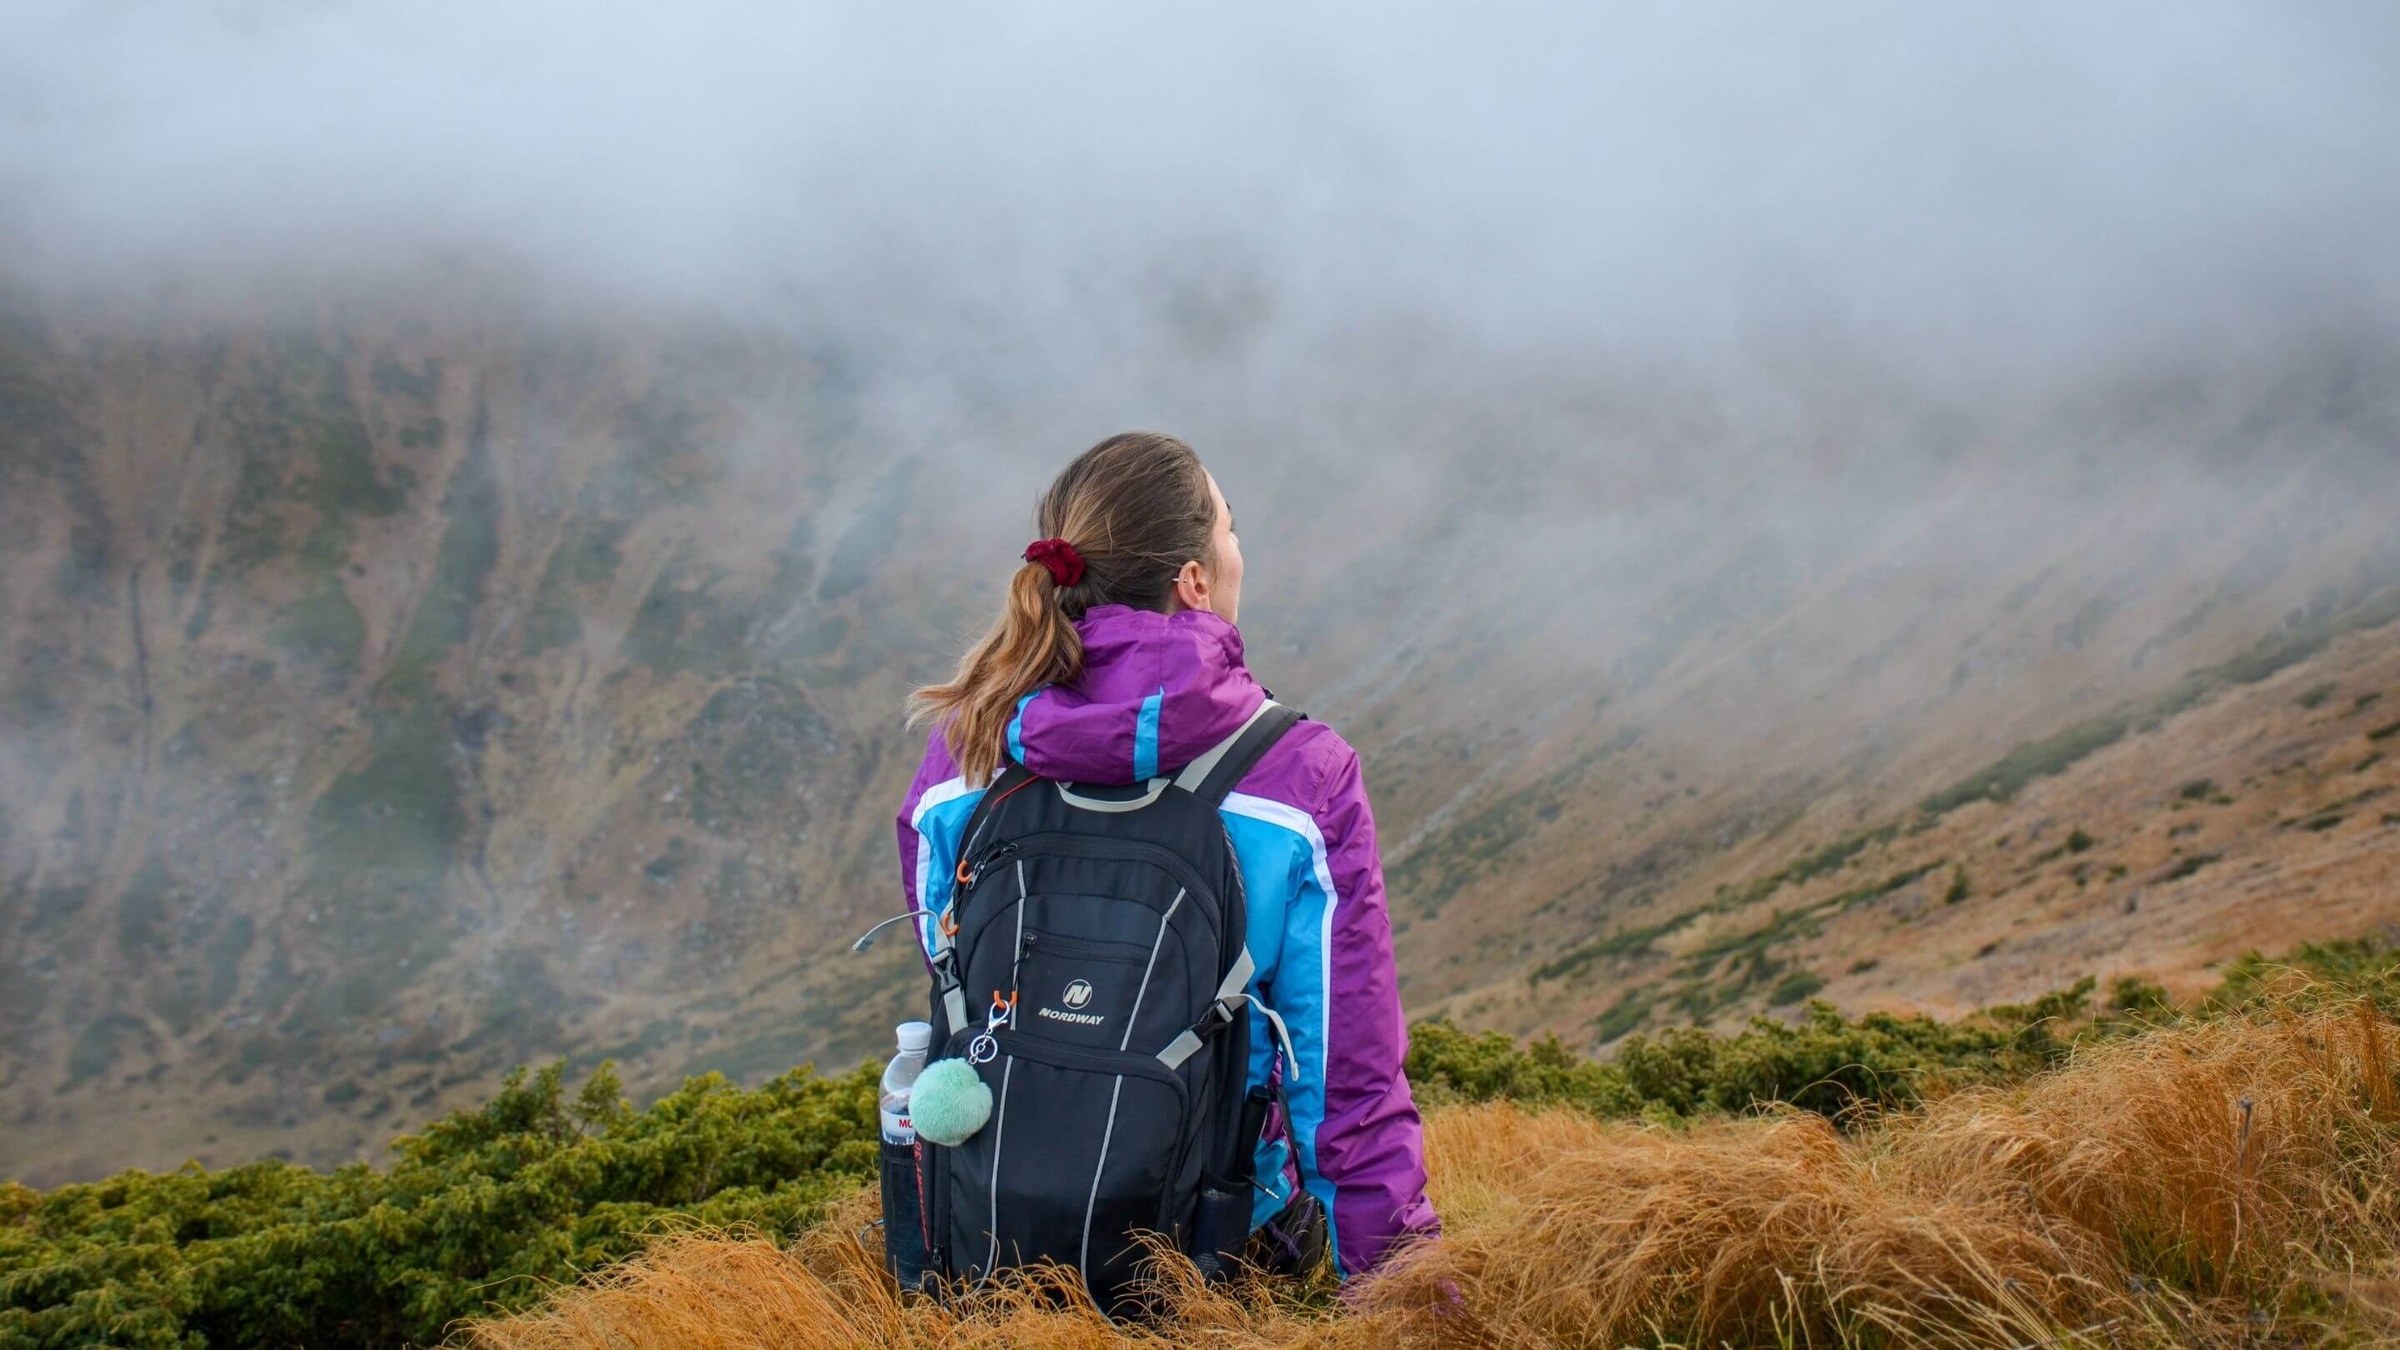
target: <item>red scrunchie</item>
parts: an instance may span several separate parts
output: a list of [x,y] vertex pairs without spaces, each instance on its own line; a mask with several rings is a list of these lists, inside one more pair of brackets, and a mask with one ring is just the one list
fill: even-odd
[[1071,544],[1062,538],[1052,538],[1037,541],[1029,545],[1022,556],[1026,561],[1039,563],[1049,571],[1058,587],[1070,587],[1080,582],[1085,572],[1084,560]]

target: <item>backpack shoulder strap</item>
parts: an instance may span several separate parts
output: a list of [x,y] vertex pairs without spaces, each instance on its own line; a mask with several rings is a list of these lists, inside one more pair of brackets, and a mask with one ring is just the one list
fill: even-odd
[[1036,776],[1020,762],[1010,758],[1002,770],[987,787],[970,814],[960,837],[961,841],[958,857],[953,863],[962,863],[973,855],[982,841],[981,837],[995,806],[1018,787]]
[[[927,953],[944,1016],[944,1035],[953,1034],[968,1024],[968,1013],[955,949],[956,917],[952,912],[933,925],[934,931]],[[1001,774],[990,783],[970,814],[953,866],[962,873],[954,881],[949,905],[954,912],[961,900],[956,888],[966,864],[975,856],[990,815],[1002,798],[1035,777],[1021,763],[1011,760]]]
[[1214,806],[1220,805],[1256,763],[1291,727],[1304,718],[1299,712],[1268,698],[1241,728],[1183,768],[1174,782]]

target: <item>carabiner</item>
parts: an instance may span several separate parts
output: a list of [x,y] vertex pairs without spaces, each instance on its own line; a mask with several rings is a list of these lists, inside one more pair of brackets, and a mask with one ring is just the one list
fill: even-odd
[[979,1065],[990,1062],[999,1052],[994,1032],[1005,1024],[1013,1024],[1013,1011],[1017,996],[1014,990],[1004,996],[995,989],[985,1029],[969,1043],[966,1057],[970,1063]]

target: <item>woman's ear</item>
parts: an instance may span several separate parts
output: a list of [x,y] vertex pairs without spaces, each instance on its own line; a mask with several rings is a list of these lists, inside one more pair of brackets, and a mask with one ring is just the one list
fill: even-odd
[[1175,610],[1195,610],[1213,612],[1210,583],[1205,570],[1197,560],[1188,560],[1178,571],[1172,592]]

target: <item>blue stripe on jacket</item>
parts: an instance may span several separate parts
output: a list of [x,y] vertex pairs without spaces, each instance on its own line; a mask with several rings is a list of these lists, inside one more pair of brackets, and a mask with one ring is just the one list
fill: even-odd
[[1160,720],[1165,692],[1163,688],[1146,698],[1140,706],[1136,724],[1133,763],[1133,779],[1136,783],[1145,782],[1158,776]]

